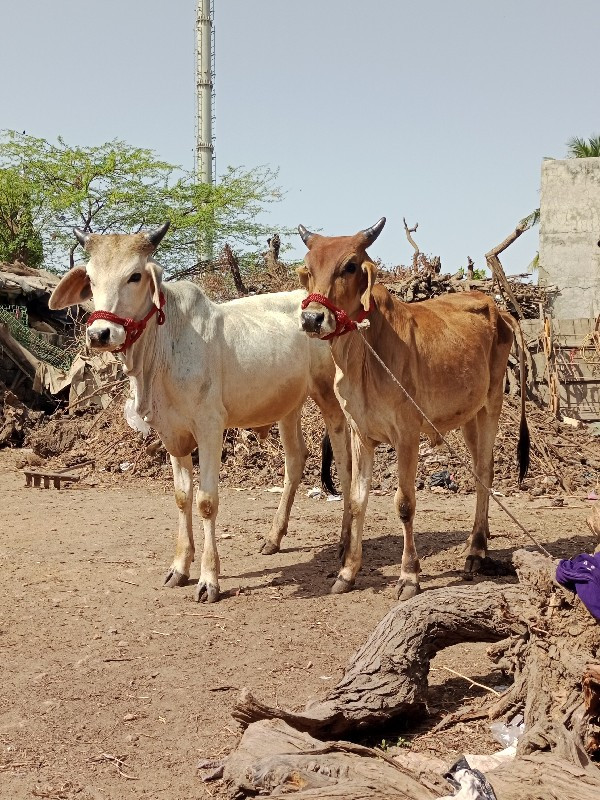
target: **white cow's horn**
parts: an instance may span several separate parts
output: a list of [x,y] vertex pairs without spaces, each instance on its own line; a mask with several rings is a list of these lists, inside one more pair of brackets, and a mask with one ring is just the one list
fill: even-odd
[[167,221],[162,225],[158,228],[146,234],[147,237],[155,249],[159,244],[164,236],[168,230],[170,226],[170,221]]
[[76,238],[81,246],[85,249],[87,242],[88,238],[90,234],[83,231],[79,228],[75,227],[73,230],[73,233]]

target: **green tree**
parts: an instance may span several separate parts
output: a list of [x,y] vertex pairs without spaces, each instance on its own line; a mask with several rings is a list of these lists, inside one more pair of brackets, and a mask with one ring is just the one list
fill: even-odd
[[260,241],[272,230],[258,220],[267,205],[281,199],[281,191],[276,185],[277,173],[264,166],[249,170],[230,168],[216,185],[196,184],[193,174],[162,160],[151,150],[133,147],[118,140],[92,147],[71,147],[60,137],[55,145],[43,139],[6,130],[0,142],[0,168],[10,169],[23,176],[32,198],[32,225],[43,242],[45,266],[60,271],[72,264],[77,245],[72,236],[72,227],[99,233],[116,232],[133,232],[170,220],[173,228],[161,248],[161,263],[172,275],[192,271],[207,240],[219,249],[226,242],[243,251],[258,248]]
[[578,137],[572,137],[567,143],[568,153],[568,157],[573,158],[577,158],[600,157],[600,135],[592,135],[588,140]]
[[0,169],[0,261],[10,262],[21,261],[32,267],[39,267],[43,259],[43,247],[41,237],[35,227],[34,222],[33,200],[26,181],[17,171],[10,169]]

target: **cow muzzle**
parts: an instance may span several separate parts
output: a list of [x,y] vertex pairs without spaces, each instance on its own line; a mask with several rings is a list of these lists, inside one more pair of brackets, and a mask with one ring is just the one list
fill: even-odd
[[88,344],[92,349],[102,351],[114,351],[122,347],[126,339],[126,331],[123,326],[104,320],[97,320],[90,325],[87,329],[87,338]]
[[164,310],[165,300],[165,295],[161,292],[159,296],[159,306],[152,305],[149,311],[143,319],[123,318],[109,311],[99,310],[93,312],[88,319],[87,336],[91,347],[95,349],[106,350],[117,352],[124,352],[136,342],[145,330],[149,321],[156,315],[158,327],[165,323],[165,314]]
[[325,317],[324,311],[309,310],[311,311],[301,311],[301,326],[302,330],[309,334],[316,335],[320,335],[321,330]]

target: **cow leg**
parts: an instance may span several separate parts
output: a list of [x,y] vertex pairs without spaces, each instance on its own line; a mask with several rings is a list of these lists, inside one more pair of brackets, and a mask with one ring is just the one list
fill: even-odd
[[400,601],[408,600],[420,592],[419,576],[420,572],[420,565],[415,544],[413,524],[416,505],[415,488],[415,481],[418,459],[418,447],[419,441],[418,433],[416,437],[403,437],[396,446],[398,478],[398,486],[395,496],[395,507],[403,528],[403,534],[404,538],[400,577],[397,588],[397,596]]
[[346,551],[349,545],[351,523],[350,504],[350,491],[352,475],[352,465],[349,428],[344,414],[332,390],[330,398],[312,395],[322,412],[331,443],[343,497],[343,510],[342,525],[339,548],[339,557],[343,564]]
[[278,425],[285,456],[285,468],[283,490],[278,507],[269,532],[260,548],[260,552],[266,555],[271,555],[279,551],[282,538],[287,532],[290,514],[298,486],[301,480],[308,452],[303,438],[300,421],[301,415],[301,406],[279,421]]
[[180,457],[171,456],[171,461],[175,493],[175,499],[178,509],[178,529],[174,559],[165,578],[165,587],[185,586],[189,577],[191,564],[194,559],[194,544],[192,526],[193,473],[192,456]]
[[204,543],[201,564],[200,576],[193,598],[198,602],[216,602],[219,597],[219,574],[220,566],[215,534],[215,528],[219,502],[218,489],[218,480],[221,458],[223,430],[221,426],[213,424],[204,419],[204,436],[197,436],[199,461],[199,486],[196,498],[197,508],[202,519],[204,534]]
[[362,562],[362,535],[372,477],[374,454],[374,448],[362,442],[358,433],[352,426],[351,435],[352,467],[351,485],[349,494],[350,500],[350,532],[345,550],[343,564],[335,582],[332,587],[331,592],[335,594],[346,592],[352,589]]
[[[474,470],[485,486],[491,488],[493,480],[494,465],[493,454],[493,447],[497,430],[499,413],[492,413],[484,408],[479,411],[477,415],[462,427],[463,436],[472,456]],[[481,568],[483,559],[487,556],[487,541],[489,534],[489,493],[480,483],[476,481],[476,511],[472,532],[467,542],[468,553],[464,569],[464,578],[470,581]]]

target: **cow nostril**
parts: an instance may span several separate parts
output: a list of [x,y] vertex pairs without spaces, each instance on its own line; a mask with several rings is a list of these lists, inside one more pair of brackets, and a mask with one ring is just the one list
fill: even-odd
[[97,336],[98,341],[104,344],[107,343],[110,337],[110,329],[106,328],[99,332]]
[[307,311],[302,313],[302,326],[305,331],[310,332],[317,332],[319,331],[324,320],[324,312],[317,312]]

